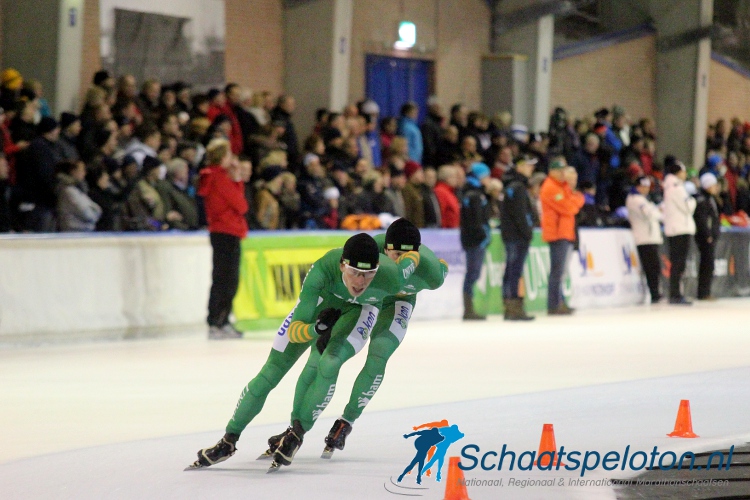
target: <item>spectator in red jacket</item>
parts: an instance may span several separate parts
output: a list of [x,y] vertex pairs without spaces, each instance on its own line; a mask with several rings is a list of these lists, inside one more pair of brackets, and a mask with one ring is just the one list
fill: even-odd
[[440,207],[441,217],[441,228],[458,228],[460,224],[460,204],[455,192],[459,186],[460,180],[460,176],[457,165],[444,165],[439,168],[438,173],[438,181],[434,189]]
[[247,233],[247,225],[245,215],[248,209],[238,159],[233,156],[230,143],[223,139],[215,139],[208,144],[206,154],[207,167],[200,172],[200,184],[198,194],[203,197],[213,251],[213,266],[212,281],[208,309],[209,339],[241,338],[242,333],[237,331],[229,321],[233,300],[239,284],[240,243]]

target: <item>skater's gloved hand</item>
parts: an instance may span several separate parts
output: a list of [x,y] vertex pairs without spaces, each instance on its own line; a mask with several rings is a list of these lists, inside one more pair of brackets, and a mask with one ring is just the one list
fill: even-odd
[[340,309],[328,308],[321,311],[319,314],[315,324],[315,330],[318,335],[316,346],[320,354],[322,354],[330,340],[332,328],[343,312]]

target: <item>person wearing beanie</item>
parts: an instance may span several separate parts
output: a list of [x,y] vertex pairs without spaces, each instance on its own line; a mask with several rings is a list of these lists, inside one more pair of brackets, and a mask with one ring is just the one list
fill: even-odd
[[574,190],[576,186],[572,181],[572,177],[566,178],[565,172],[567,165],[564,157],[555,157],[550,164],[548,176],[541,186],[540,197],[542,209],[541,221],[542,239],[549,244],[551,265],[548,283],[548,295],[547,306],[549,315],[569,315],[574,312],[564,301],[562,293],[562,284],[563,276],[567,268],[568,257],[576,239],[576,226],[575,217],[583,206],[585,202],[584,194]]
[[175,218],[173,213],[168,213],[165,201],[157,188],[160,182],[164,180],[166,175],[166,166],[156,157],[148,156],[144,158],[140,178],[128,196],[125,209],[126,215],[126,226],[128,230],[143,231],[161,231],[169,228],[169,219]]
[[466,182],[466,186],[461,201],[460,224],[460,236],[462,247],[466,255],[466,272],[463,285],[464,320],[485,320],[486,317],[475,312],[473,304],[473,288],[480,275],[486,249],[490,242],[490,205],[486,192],[491,181],[490,169],[485,163],[477,162],[471,166]]
[[419,266],[420,254],[416,251],[407,251],[396,263],[381,253],[377,242],[365,233],[359,233],[349,238],[341,248],[331,250],[313,264],[304,280],[296,306],[287,316],[274,337],[273,346],[266,362],[256,377],[247,384],[226,427],[226,433],[216,445],[199,451],[198,458],[190,468],[207,467],[227,459],[235,453],[237,441],[245,428],[261,410],[269,393],[281,380],[304,353],[311,347],[309,358],[296,385],[291,423],[287,430],[268,439],[269,449],[264,456],[274,459],[273,471],[281,464],[289,465],[303,438],[332,396],[338,374],[342,364],[362,350],[377,323],[383,301],[405,289],[408,280]]
[[526,158],[519,161],[514,168],[508,171],[502,179],[504,186],[503,191],[504,197],[501,215],[501,235],[506,254],[506,266],[503,278],[503,284],[504,320],[534,320],[533,316],[527,315],[523,303],[523,298],[519,296],[519,282],[523,274],[523,265],[528,254],[533,234],[535,213],[528,190],[529,180],[534,172],[537,163],[536,159]]
[[714,270],[715,247],[720,236],[720,218],[718,206],[716,199],[720,192],[720,185],[714,173],[706,172],[700,178],[701,188],[695,197],[696,201],[696,206],[694,214],[695,226],[696,226],[695,239],[700,256],[698,274],[698,281],[697,300],[714,300],[711,294],[711,287]]
[[57,165],[58,175],[58,182],[56,188],[58,201],[57,212],[59,230],[63,232],[91,232],[95,230],[98,221],[102,215],[102,208],[91,199],[88,194],[89,189],[85,181],[86,177],[86,165],[80,161],[64,161]]
[[278,200],[281,190],[283,180],[281,174],[286,170],[279,166],[274,165],[264,168],[260,175],[262,184],[257,194],[254,199],[255,205],[254,215],[259,228],[266,230],[274,230],[279,229],[280,205]]
[[405,163],[404,171],[407,181],[402,191],[406,218],[419,228],[425,227],[425,203],[423,186],[425,182],[425,177],[423,168],[416,162],[410,160]]
[[396,263],[408,252],[419,251],[420,260],[416,270],[407,281],[402,293],[386,298],[371,335],[366,362],[356,379],[346,406],[341,417],[335,421],[325,440],[326,447],[323,454],[323,458],[329,458],[336,449],[343,450],[346,438],[352,430],[352,424],[359,418],[382,384],[388,360],[404,340],[410,319],[416,306],[417,293],[423,290],[434,290],[442,286],[448,271],[448,265],[421,242],[421,236],[418,228],[404,218],[398,218],[390,225],[385,234],[380,234],[374,237],[380,252]]
[[641,176],[636,181],[626,199],[626,206],[629,220],[642,268],[645,274],[652,304],[659,303],[661,296],[659,285],[660,281],[661,267],[659,253],[659,246],[663,241],[660,225],[660,222],[663,218],[662,213],[656,205],[647,198],[651,188],[651,181],[649,177]]
[[696,228],[693,216],[696,206],[696,199],[687,192],[686,185],[687,172],[684,165],[672,156],[667,156],[664,161],[666,173],[663,186],[664,192],[663,210],[664,214],[664,233],[667,238],[671,265],[670,272],[670,294],[669,303],[679,305],[692,305],[683,295],[681,289],[681,281],[685,270],[691,236],[695,234]]
[[69,161],[79,161],[80,155],[77,145],[78,137],[82,130],[80,118],[75,114],[67,112],[61,113],[60,123],[61,131],[59,141],[64,153],[65,159]]
[[57,205],[56,192],[56,166],[65,158],[59,142],[60,128],[58,122],[53,118],[47,117],[42,119],[37,127],[38,135],[31,143],[25,153],[18,158],[17,173],[17,183],[22,204],[19,209],[21,213],[20,219],[23,230],[34,232],[54,232],[56,228],[54,213]]

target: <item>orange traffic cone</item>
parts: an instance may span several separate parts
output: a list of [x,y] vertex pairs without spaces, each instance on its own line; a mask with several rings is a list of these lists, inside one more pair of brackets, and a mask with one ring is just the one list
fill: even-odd
[[695,438],[700,437],[693,432],[689,400],[681,400],[676,420],[674,431],[667,435],[670,437]]
[[445,495],[443,500],[470,500],[467,491],[463,472],[459,467],[460,457],[449,457],[449,466],[447,478]]
[[540,457],[542,453],[547,452],[549,453],[540,460],[538,460],[534,463],[539,467],[549,468],[550,464],[550,459],[549,451],[552,455],[552,466],[558,466],[556,465],[564,466],[565,464],[560,461],[557,453],[557,449],[555,440],[553,424],[544,424],[539,449],[537,456]]

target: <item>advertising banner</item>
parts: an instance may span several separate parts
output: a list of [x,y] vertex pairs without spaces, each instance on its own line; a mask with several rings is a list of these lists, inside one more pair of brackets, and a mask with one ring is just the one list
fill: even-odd
[[[303,281],[311,265],[329,250],[342,245],[353,233],[344,231],[322,232],[269,232],[247,238],[242,243],[240,287],[234,301],[234,314],[240,330],[275,329],[296,303]],[[582,229],[579,233],[579,248],[570,252],[568,271],[563,283],[563,294],[571,307],[583,309],[635,305],[646,301],[647,290],[632,233],[626,229]],[[413,318],[419,320],[436,320],[462,317],[463,312],[462,291],[466,264],[458,230],[421,230],[422,241],[449,264],[449,273],[443,286],[439,290],[419,292]],[[718,297],[750,296],[750,231],[728,230],[723,232],[717,246],[713,287],[713,294]],[[484,314],[503,314],[502,279],[505,269],[505,251],[499,233],[495,232],[486,251],[480,277],[474,288],[474,305],[477,312]],[[535,231],[524,269],[522,291],[525,296],[527,310],[531,312],[546,312],[550,263],[549,246],[542,240],[540,231]],[[684,283],[686,296],[694,298],[697,285],[697,252],[693,243],[688,259]],[[661,249],[664,294],[668,291],[669,259],[665,244]]]

